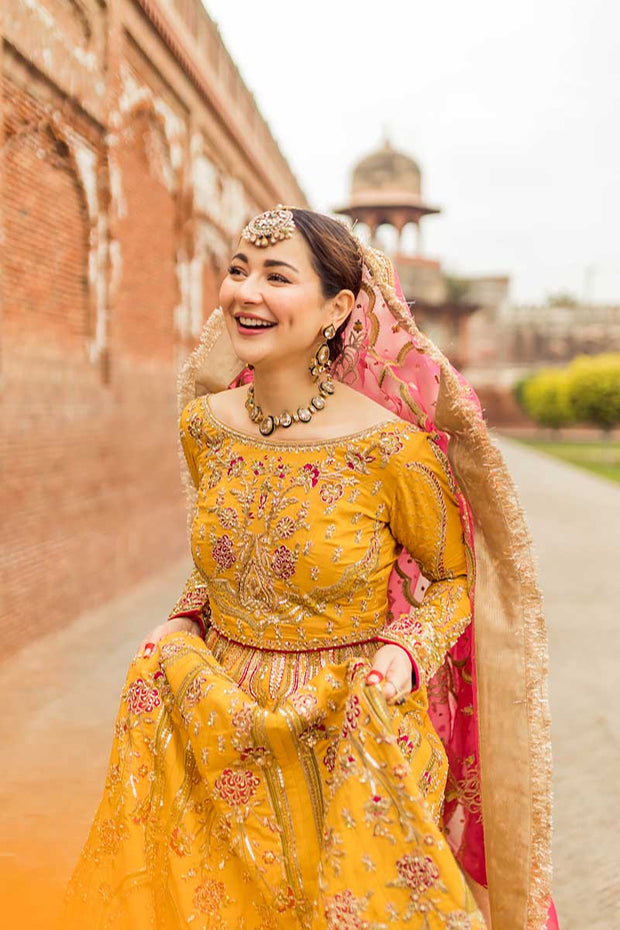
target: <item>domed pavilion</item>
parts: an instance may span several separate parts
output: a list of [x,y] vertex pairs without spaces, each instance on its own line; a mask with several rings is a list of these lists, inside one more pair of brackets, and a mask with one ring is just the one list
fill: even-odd
[[419,165],[411,156],[395,149],[386,137],[380,148],[361,159],[353,169],[348,203],[334,211],[351,219],[358,235],[389,254],[395,264],[406,299],[412,303],[417,323],[441,348],[459,368],[467,365],[467,330],[469,317],[479,308],[479,304],[468,301],[460,282],[445,275],[438,260],[426,258],[422,253],[421,221],[424,217],[440,213],[439,208],[427,204],[422,194],[422,173]]

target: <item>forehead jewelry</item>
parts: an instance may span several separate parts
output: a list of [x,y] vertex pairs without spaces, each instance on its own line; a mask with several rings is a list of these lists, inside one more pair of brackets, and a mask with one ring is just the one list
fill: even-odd
[[242,230],[241,237],[245,240],[260,248],[275,244],[279,241],[290,238],[295,228],[293,213],[279,203],[276,209],[267,211],[253,218]]

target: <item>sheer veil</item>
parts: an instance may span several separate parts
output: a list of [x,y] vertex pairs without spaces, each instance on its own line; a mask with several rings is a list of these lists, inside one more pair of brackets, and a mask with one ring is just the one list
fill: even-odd
[[[432,721],[445,746],[450,768],[444,816],[448,841],[462,867],[476,882],[489,888],[493,927],[502,930],[540,930],[557,927],[551,901],[551,761],[547,682],[547,645],[542,605],[528,530],[513,482],[485,424],[475,392],[434,344],[418,330],[390,260],[380,252],[360,245],[364,257],[363,282],[344,332],[344,351],[332,368],[333,377],[353,387],[428,433],[449,458],[456,484],[469,563],[470,589],[474,619],[450,652],[428,689]],[[236,357],[226,331],[222,311],[218,308],[208,317],[200,342],[178,376],[178,411],[197,395],[237,386],[252,380],[252,372]],[[392,571],[388,589],[392,616],[405,615],[415,603],[420,570],[404,550]],[[180,454],[190,515],[196,494]]]

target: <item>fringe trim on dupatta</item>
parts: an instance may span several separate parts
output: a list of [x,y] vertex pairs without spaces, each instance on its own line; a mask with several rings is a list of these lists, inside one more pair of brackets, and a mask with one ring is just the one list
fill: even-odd
[[[548,659],[544,619],[531,538],[512,478],[475,405],[445,356],[418,328],[395,291],[380,253],[364,247],[364,257],[394,317],[442,370],[435,419],[437,428],[450,434],[449,452],[455,475],[474,515],[477,564],[475,632],[483,820],[493,927],[502,930],[545,930],[551,895],[551,751],[547,680]],[[507,798],[508,785],[516,785],[516,791]]]

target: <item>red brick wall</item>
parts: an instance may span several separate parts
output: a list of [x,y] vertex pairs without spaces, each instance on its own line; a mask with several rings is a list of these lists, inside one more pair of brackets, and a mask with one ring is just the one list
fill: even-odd
[[116,227],[116,235],[121,247],[123,271],[110,338],[113,356],[116,348],[132,358],[172,363],[175,337],[174,324],[174,309],[180,298],[175,266],[175,258],[179,244],[175,232],[175,203],[172,192],[167,190],[162,177],[168,152],[158,150],[162,145],[160,128],[148,114],[139,112],[132,117],[130,128],[122,133],[118,160],[123,184],[124,214]]
[[5,77],[3,89],[6,116],[5,128],[3,188],[4,192],[3,341],[7,350],[11,345],[20,352],[60,352],[74,356],[83,354],[89,331],[89,305],[87,274],[89,223],[83,192],[76,176],[68,147],[46,124],[46,111],[36,99]]
[[[179,14],[201,28],[179,37],[165,7],[154,0],[119,0],[103,7],[97,0],[84,0],[79,9],[53,0],[41,0],[41,7],[11,4],[2,23],[7,37],[0,49],[0,224],[2,271],[0,374],[0,512],[2,516],[0,654],[5,657],[34,638],[72,623],[82,612],[116,596],[188,550],[177,448],[176,373],[217,299],[219,273],[235,232],[253,209],[304,199],[199,0],[185,0]],[[206,140],[214,184],[207,175],[199,197],[191,187],[195,140]],[[234,79],[224,85],[207,46],[224,62]],[[196,253],[204,259],[201,277],[187,266]],[[155,625],[171,606],[163,603]]]
[[179,486],[176,434],[173,309],[178,298],[173,263],[171,196],[151,181],[135,153],[127,158],[128,189],[129,212],[123,228],[127,257],[117,312],[112,323],[111,372],[109,385],[87,355],[90,330],[87,269],[89,225],[82,189],[63,145],[45,127],[45,114],[36,99],[7,80],[4,89],[6,132],[2,203],[5,239],[2,371],[1,507],[5,537],[0,638],[5,655],[36,635],[64,626],[84,610],[117,595],[185,550],[183,506]]

